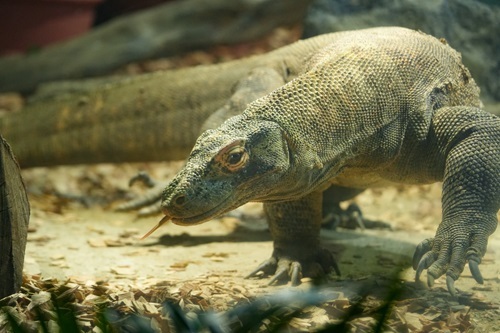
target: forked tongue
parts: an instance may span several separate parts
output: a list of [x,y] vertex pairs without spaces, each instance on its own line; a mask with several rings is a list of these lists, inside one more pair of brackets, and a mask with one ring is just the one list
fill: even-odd
[[166,215],[159,221],[157,225],[156,225],[149,231],[143,236],[139,239],[142,240],[143,240],[149,236],[164,224],[170,221],[171,219],[171,217],[167,215]]

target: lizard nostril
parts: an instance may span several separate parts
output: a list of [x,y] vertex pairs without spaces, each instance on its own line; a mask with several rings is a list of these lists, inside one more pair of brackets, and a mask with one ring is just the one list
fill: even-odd
[[174,199],[174,203],[178,206],[182,206],[185,203],[186,199],[187,198],[183,195],[179,195]]

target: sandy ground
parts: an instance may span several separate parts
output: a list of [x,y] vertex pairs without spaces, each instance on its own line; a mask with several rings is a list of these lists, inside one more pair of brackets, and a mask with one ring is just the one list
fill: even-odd
[[[28,276],[41,274],[45,278],[71,279],[87,285],[105,281],[116,288],[125,290],[131,286],[143,289],[162,282],[181,286],[191,282],[211,283],[225,286],[231,290],[240,290],[248,297],[273,293],[289,286],[267,286],[266,279],[243,279],[255,266],[271,254],[272,243],[263,218],[260,204],[251,203],[227,216],[194,227],[165,226],[144,241],[138,239],[159,220],[160,216],[137,219],[133,213],[118,213],[113,211],[113,205],[101,204],[127,192],[127,178],[140,168],[146,169],[156,177],[169,177],[180,167],[178,163],[80,167],[64,167],[28,170],[23,173],[31,193],[32,217],[26,253],[25,272]],[[417,293],[416,299],[429,298],[429,306],[441,304],[441,311],[467,307],[476,332],[491,332],[500,329],[500,270],[497,264],[500,260],[500,232],[491,237],[487,254],[481,267],[486,284],[476,285],[467,268],[456,284],[463,298],[456,303],[445,291],[445,279],[439,278],[430,292],[423,284],[413,284],[414,271],[408,267],[416,244],[424,239],[432,236],[440,220],[440,183],[430,186],[368,190],[356,198],[366,217],[389,222],[393,230],[322,230],[322,243],[333,252],[338,260],[342,273],[341,277],[331,275],[326,284],[331,290],[348,297],[355,295],[360,283],[388,278],[405,266],[402,277]],[[75,200],[85,195],[90,199],[87,207]],[[221,301],[219,310],[231,306]],[[309,280],[305,279],[300,288],[307,288]],[[110,197],[103,199],[107,192]],[[142,190],[132,189],[138,193]]]

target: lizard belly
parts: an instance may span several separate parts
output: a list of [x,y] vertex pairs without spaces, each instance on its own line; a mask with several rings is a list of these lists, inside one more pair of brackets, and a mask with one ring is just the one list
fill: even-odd
[[373,171],[369,171],[363,168],[347,168],[349,169],[344,169],[344,171],[332,180],[331,184],[346,187],[357,188],[361,188],[380,187],[397,184],[394,182],[382,177],[378,172]]
[[439,181],[438,179],[426,179],[418,177],[409,173],[405,173],[403,174],[398,172],[392,168],[388,169],[380,169],[376,170],[364,168],[345,168],[341,174],[332,179],[331,184],[345,187],[358,188],[363,188],[382,187],[400,184],[427,184]]

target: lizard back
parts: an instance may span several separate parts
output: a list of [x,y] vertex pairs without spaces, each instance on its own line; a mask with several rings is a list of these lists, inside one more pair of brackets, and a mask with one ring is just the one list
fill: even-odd
[[255,102],[246,112],[247,117],[271,120],[280,124],[294,144],[307,146],[307,158],[312,168],[320,164],[316,182],[331,178],[343,171],[343,175],[334,181],[343,185],[362,187],[394,181],[412,183],[429,182],[437,179],[423,179],[413,172],[406,172],[407,168],[396,165],[400,156],[405,154],[404,163],[409,164],[415,162],[408,154],[426,140],[434,111],[444,106],[464,105],[480,107],[479,89],[461,61],[461,55],[444,42],[426,34],[403,28],[388,27],[355,31],[344,33],[309,59],[303,71],[298,77],[271,94]]

